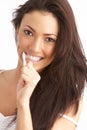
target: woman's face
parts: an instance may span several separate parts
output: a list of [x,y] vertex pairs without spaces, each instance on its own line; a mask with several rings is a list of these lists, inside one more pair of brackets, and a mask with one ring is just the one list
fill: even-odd
[[27,62],[32,61],[33,64],[35,69],[38,71],[40,71],[50,64],[52,61],[54,57],[55,51],[55,46],[58,34],[58,24],[57,20],[53,15],[52,13],[39,11],[32,11],[32,12],[25,14],[21,22],[21,24],[19,28],[17,30],[17,44],[19,47],[24,52],[26,56],[25,57],[26,63],[29,63]]

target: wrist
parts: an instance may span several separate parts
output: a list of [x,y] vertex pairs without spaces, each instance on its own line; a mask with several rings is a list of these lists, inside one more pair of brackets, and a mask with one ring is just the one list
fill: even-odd
[[28,101],[24,101],[22,102],[18,101],[17,104],[17,109],[29,109],[30,107],[30,102]]

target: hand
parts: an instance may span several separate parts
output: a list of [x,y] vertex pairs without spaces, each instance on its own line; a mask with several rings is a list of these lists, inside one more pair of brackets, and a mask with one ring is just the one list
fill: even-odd
[[33,65],[34,64],[30,61],[27,65],[23,66],[22,71],[21,77],[18,83],[17,88],[17,103],[23,105],[27,104],[29,107],[29,104],[30,98],[34,90],[34,89],[39,81],[40,80],[40,76],[36,70],[34,69]]

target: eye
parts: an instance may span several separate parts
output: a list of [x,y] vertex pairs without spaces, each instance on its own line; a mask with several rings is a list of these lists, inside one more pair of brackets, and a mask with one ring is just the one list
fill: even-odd
[[25,35],[33,36],[33,33],[29,30],[24,30]]
[[47,39],[46,37],[46,42],[56,43],[55,42],[56,40],[52,38],[48,37]]

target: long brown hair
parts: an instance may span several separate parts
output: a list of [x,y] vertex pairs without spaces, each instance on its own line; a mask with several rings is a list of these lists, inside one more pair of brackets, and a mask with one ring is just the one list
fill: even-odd
[[50,65],[45,68],[43,72],[41,72],[41,79],[37,86],[36,87],[31,97],[30,107],[31,109],[32,118],[33,122],[34,130],[47,130],[51,128],[54,122],[58,117],[60,113],[64,113],[69,107],[74,105],[75,110],[75,114],[77,112],[78,108],[79,100],[81,96],[85,86],[85,82],[87,81],[87,70],[86,59],[83,50],[82,46],[78,33],[73,12],[67,0],[28,0],[24,5],[20,5],[18,9],[14,12],[14,17],[12,21],[16,31],[17,27],[19,27],[23,18],[25,14],[30,12],[34,10],[45,11],[50,12],[55,15],[58,20],[59,26],[60,27],[58,37],[56,43],[55,55],[54,59]]

